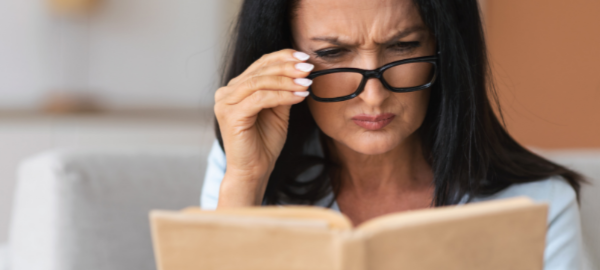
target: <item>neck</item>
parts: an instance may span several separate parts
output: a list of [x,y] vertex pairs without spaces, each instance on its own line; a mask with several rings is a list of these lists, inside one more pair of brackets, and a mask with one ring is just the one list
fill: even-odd
[[352,191],[354,193],[367,195],[371,194],[375,195],[384,192],[388,192],[400,190],[408,191],[418,189],[432,185],[433,177],[432,169],[424,157],[422,145],[420,138],[415,134],[413,134],[392,150],[385,153],[374,155],[366,155],[355,151],[343,144],[333,140],[329,143],[332,155],[340,167],[337,178],[342,189]]

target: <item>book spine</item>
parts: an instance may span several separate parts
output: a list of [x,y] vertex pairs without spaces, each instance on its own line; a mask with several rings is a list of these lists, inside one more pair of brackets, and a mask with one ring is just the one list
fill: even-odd
[[335,270],[367,270],[366,259],[366,253],[364,237],[359,233],[355,231],[349,232],[341,232],[336,240],[336,248],[338,250],[334,253],[336,257],[335,262]]

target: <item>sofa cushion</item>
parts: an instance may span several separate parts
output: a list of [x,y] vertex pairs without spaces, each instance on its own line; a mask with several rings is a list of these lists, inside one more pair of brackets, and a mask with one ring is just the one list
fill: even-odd
[[160,149],[150,150],[101,150],[53,151],[44,153],[25,161],[20,167],[9,239],[11,250],[11,270],[76,270],[156,269],[152,249],[148,218],[148,212],[152,209],[178,209],[197,204],[204,175],[205,153],[202,149],[188,149],[176,148],[167,150]]

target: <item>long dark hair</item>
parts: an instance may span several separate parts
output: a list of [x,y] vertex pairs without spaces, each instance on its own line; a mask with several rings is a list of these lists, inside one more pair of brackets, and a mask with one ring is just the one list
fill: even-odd
[[[514,140],[507,132],[495,113],[492,104],[501,112],[491,79],[482,24],[477,0],[413,0],[426,24],[433,33],[438,44],[440,77],[432,89],[426,117],[419,131],[428,160],[433,170],[435,189],[433,205],[438,206],[456,204],[467,194],[469,200],[476,196],[495,194],[513,184],[543,180],[553,176],[561,176],[573,187],[579,199],[580,184],[585,181],[579,174],[530,152]],[[267,204],[291,203],[296,204],[313,204],[334,190],[330,177],[337,166],[332,162],[326,147],[322,147],[325,156],[307,154],[305,148],[316,140],[324,142],[327,138],[317,127],[305,101],[291,107],[288,136],[282,152],[270,177],[264,199]],[[223,84],[242,73],[246,68],[263,55],[286,48],[292,48],[290,20],[298,0],[245,0],[238,18],[223,75]],[[300,174],[316,169],[307,179],[299,179]],[[223,143],[217,122],[214,127],[222,148]]]

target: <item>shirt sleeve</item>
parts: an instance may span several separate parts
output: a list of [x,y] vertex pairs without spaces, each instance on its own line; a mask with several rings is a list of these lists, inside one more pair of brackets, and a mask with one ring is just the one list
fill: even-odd
[[574,189],[561,177],[553,177],[545,180],[512,185],[508,188],[491,196],[483,198],[476,198],[473,202],[508,198],[520,196],[526,196],[540,203],[548,203],[549,207],[547,225],[546,242],[544,256],[544,270],[577,270],[582,269],[583,259],[583,246],[581,225],[579,207]]
[[563,180],[553,180],[553,182],[549,191],[551,199],[549,211],[548,224],[548,228],[546,240],[545,258],[545,270],[582,269],[583,255],[583,248],[581,226],[579,207],[574,189],[567,183]]
[[220,186],[225,173],[226,165],[226,159],[223,150],[216,139],[207,158],[207,166],[201,194],[200,203],[201,208],[205,210],[214,210],[217,206]]

